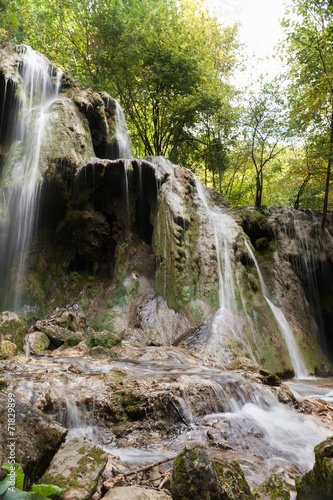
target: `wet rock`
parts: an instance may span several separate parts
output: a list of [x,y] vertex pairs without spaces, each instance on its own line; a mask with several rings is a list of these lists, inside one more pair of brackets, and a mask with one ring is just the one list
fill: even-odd
[[103,471],[107,462],[107,455],[103,450],[97,447],[91,442],[86,441],[81,438],[77,437],[66,440],[54,457],[47,471],[41,479],[39,483],[46,484],[54,484],[67,489],[63,496],[64,500],[89,500],[96,490],[99,478]]
[[253,492],[255,499],[260,500],[290,500],[290,492],[289,488],[287,484],[282,477],[277,474],[271,474],[262,484],[256,487]]
[[220,500],[222,497],[218,484],[217,476],[204,444],[196,441],[189,441],[186,445],[184,451],[178,455],[174,462],[171,483],[172,500],[189,500],[195,498],[198,500]]
[[46,334],[42,332],[31,332],[26,336],[26,340],[29,346],[30,350],[30,352],[39,356],[43,354],[46,348],[47,349],[48,348],[50,344],[50,340]]
[[324,422],[328,424],[333,424],[333,403],[319,398],[313,398],[308,398],[300,400],[300,407],[304,413],[309,414],[315,415]]
[[17,351],[17,346],[13,343],[9,341],[5,340],[2,340],[0,344],[0,359],[5,359],[10,358],[16,355]]
[[171,491],[173,500],[191,500],[194,498],[200,500],[253,500],[250,488],[246,481],[244,474],[236,460],[230,463],[217,459],[211,460],[203,443],[191,441],[186,444],[184,451],[178,455],[174,462],[171,483]]
[[212,462],[217,475],[219,487],[221,490],[223,500],[252,500],[253,498],[250,488],[246,480],[243,472],[238,462],[234,460],[229,462],[217,459],[213,459]]
[[261,367],[254,362],[246,358],[238,358],[229,364],[227,368],[229,370],[237,371],[247,378],[249,378],[254,381],[267,385],[276,387],[281,385],[281,379],[276,375]]
[[[20,401],[14,396],[15,404],[15,425],[8,430],[8,410],[7,406],[9,399],[9,394],[0,394],[0,427],[3,433],[0,448],[0,463],[2,464],[8,461],[10,449],[7,445],[12,443],[10,437],[15,437],[15,446],[13,447],[16,460],[23,468],[29,465],[29,475],[32,481],[37,481],[44,472],[66,436],[67,430],[57,423],[46,416],[40,411],[36,409],[31,405]],[[13,432],[13,436],[7,432]]]
[[73,255],[73,259],[79,259],[84,263],[86,267],[92,266],[101,259],[101,250],[104,242],[109,238],[110,232],[110,227],[104,215],[90,207],[90,210],[78,211],[80,210],[69,211],[63,221],[61,222],[56,231],[56,239],[63,245],[67,245],[71,250]]
[[134,486],[130,486],[128,487],[116,487],[109,491],[103,498],[106,500],[161,500],[170,500],[170,496],[166,493],[162,491],[158,491],[151,489],[147,489],[142,487]]
[[297,493],[297,500],[329,500],[333,498],[333,437],[330,437],[315,447],[315,463],[313,469],[307,473],[302,478],[298,477],[295,481]]
[[27,330],[27,324],[24,318],[13,312],[5,311],[0,314],[0,337],[1,341],[0,346],[0,352],[3,358],[8,357],[14,355],[18,352],[23,352],[24,348],[24,337]]
[[65,343],[69,346],[73,346],[77,344],[86,337],[86,317],[78,304],[68,305],[64,307],[58,307],[48,316],[43,320],[37,321],[35,325],[36,330],[40,331],[46,334],[51,341],[57,346],[59,346]]

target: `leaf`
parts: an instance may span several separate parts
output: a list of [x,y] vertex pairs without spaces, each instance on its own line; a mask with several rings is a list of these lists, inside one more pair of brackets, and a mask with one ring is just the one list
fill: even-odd
[[8,488],[10,484],[9,483],[9,476],[7,475],[0,483],[0,495],[2,495]]
[[6,463],[2,465],[2,469],[3,468],[9,472],[11,472],[14,467],[15,473],[15,485],[19,490],[23,490],[23,487],[25,475],[23,470],[21,466],[17,463],[13,464]]
[[33,491],[40,494],[41,495],[48,496],[54,494],[60,494],[66,491],[67,490],[56,485],[37,484],[39,485],[33,485],[32,488]]
[[[17,488],[14,488],[14,491],[8,489],[4,495],[3,494],[2,500],[30,500],[31,498],[31,494],[27,492],[22,491]],[[35,499],[38,500],[40,499]]]

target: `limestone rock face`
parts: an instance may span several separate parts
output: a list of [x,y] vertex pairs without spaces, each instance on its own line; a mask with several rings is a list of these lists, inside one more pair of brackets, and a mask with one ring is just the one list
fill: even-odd
[[98,448],[91,442],[86,441],[80,437],[67,439],[54,457],[46,473],[40,480],[41,484],[54,484],[67,489],[63,496],[64,500],[90,500],[97,487],[98,480],[104,469],[107,461],[107,455],[102,449]]
[[296,478],[297,500],[328,500],[333,498],[333,438],[331,437],[319,444],[315,448],[315,464],[312,470],[310,471],[301,478]]
[[[53,457],[64,440],[67,433],[67,430],[57,423],[29,404],[22,402],[15,398],[15,426],[14,431],[16,460],[23,468],[29,463],[30,476],[33,482],[38,480],[45,471]],[[1,464],[7,462],[9,458],[7,445],[12,442],[7,432],[8,412],[7,406],[8,398],[6,394],[0,394],[0,421],[2,433],[0,452],[0,460]]]

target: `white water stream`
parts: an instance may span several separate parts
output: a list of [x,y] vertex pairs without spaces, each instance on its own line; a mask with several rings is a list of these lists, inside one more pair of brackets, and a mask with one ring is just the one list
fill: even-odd
[[[216,207],[210,208],[205,194],[203,185],[196,178],[196,186],[198,195],[205,209],[209,222],[213,223],[217,263],[217,268],[219,283],[219,309],[216,314],[212,326],[213,335],[212,344],[214,350],[219,350],[223,353],[225,363],[231,362],[224,347],[229,337],[242,343],[252,360],[256,360],[254,354],[246,337],[244,337],[244,324],[240,318],[242,315],[251,331],[253,331],[251,318],[246,313],[241,289],[238,285],[238,280],[233,245],[239,233],[239,229],[234,220],[220,209]],[[243,304],[243,311],[238,311],[237,300],[237,295]]]
[[128,129],[124,113],[120,104],[116,100],[116,137],[118,145],[119,154],[119,158],[123,159],[131,157],[132,155],[129,132]]
[[245,239],[244,239],[246,247],[254,262],[257,270],[263,295],[269,306],[280,328],[280,330],[286,343],[291,363],[295,373],[295,378],[304,378],[309,376],[308,372],[298,347],[295,337],[289,324],[283,312],[275,305],[271,302],[267,295],[267,289],[257,260],[251,248]]
[[[25,267],[27,249],[36,224],[36,216],[39,197],[41,176],[40,171],[40,156],[49,117],[50,106],[57,97],[60,88],[61,72],[53,67],[42,55],[27,46],[21,46],[22,53],[21,76],[21,108],[17,116],[13,132],[14,136],[8,159],[4,167],[4,173],[1,184],[4,207],[2,212],[5,217],[10,220],[10,234],[1,234],[1,248],[2,264],[8,268],[10,263],[15,255],[19,254],[16,273],[16,291],[14,302],[11,306],[13,310],[18,310],[21,305],[20,301],[21,289]],[[56,70],[55,83],[52,78]],[[7,224],[2,224],[4,232]]]

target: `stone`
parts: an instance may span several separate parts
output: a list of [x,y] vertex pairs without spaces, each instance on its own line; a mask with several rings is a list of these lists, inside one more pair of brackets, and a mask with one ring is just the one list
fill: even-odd
[[26,336],[26,340],[29,346],[30,350],[30,352],[39,356],[44,354],[44,350],[48,348],[50,344],[50,340],[46,334],[42,332],[31,332]]
[[78,304],[71,305],[67,305],[63,307],[58,307],[49,315],[43,320],[36,321],[35,329],[44,333],[54,343],[59,346],[65,343],[70,346],[77,344],[86,337],[86,320],[85,315]]
[[[20,401],[15,396],[15,425],[13,430],[15,439],[15,459],[24,469],[29,463],[29,475],[33,483],[36,482],[46,470],[52,458],[55,454],[64,440],[68,431],[59,424],[42,413],[31,405]],[[10,437],[7,433],[8,415],[8,410],[7,406],[9,394],[0,393],[0,427],[1,431],[0,450],[0,463],[2,464],[8,461],[9,457],[9,449],[7,445],[10,443]]]
[[109,500],[164,500],[170,500],[170,496],[166,493],[162,491],[157,491],[152,489],[148,489],[136,486],[131,486],[127,487],[116,487],[109,491],[102,499]]
[[[16,347],[17,352],[24,352],[24,337],[27,330],[27,324],[24,318],[13,312],[5,311],[0,314],[0,334],[1,342],[6,341],[13,343]],[[11,346],[6,345],[0,350],[7,350],[8,352],[12,352]]]
[[271,474],[262,484],[256,487],[253,491],[254,495],[257,500],[290,500],[290,491],[287,483],[282,477],[277,474]]
[[210,459],[206,448],[203,443],[196,441],[189,441],[186,445],[184,451],[180,453],[174,462],[171,481],[171,491],[173,500],[213,500],[255,500],[242,470],[237,461],[228,462],[217,459]]
[[54,457],[48,469],[40,481],[41,484],[54,484],[67,489],[63,496],[63,500],[89,500],[96,490],[99,479],[107,463],[107,455],[102,449],[95,446],[92,442],[86,441],[79,437],[75,437],[66,440]]
[[311,470],[302,477],[296,477],[295,482],[297,493],[297,500],[329,500],[333,498],[333,437],[330,437],[316,446],[314,450],[315,452],[315,463],[313,469]]
[[6,359],[15,356],[17,352],[17,346],[13,343],[9,341],[5,340],[4,340],[0,342],[0,359]]
[[189,441],[186,445],[184,451],[178,455],[174,462],[171,481],[171,491],[173,500],[188,500],[192,499],[201,500],[222,500],[222,497],[218,482],[217,476],[204,444],[197,441]]
[[217,475],[222,500],[254,500],[253,496],[244,474],[238,462],[234,460],[230,462],[228,462],[218,459],[213,459],[212,462]]

